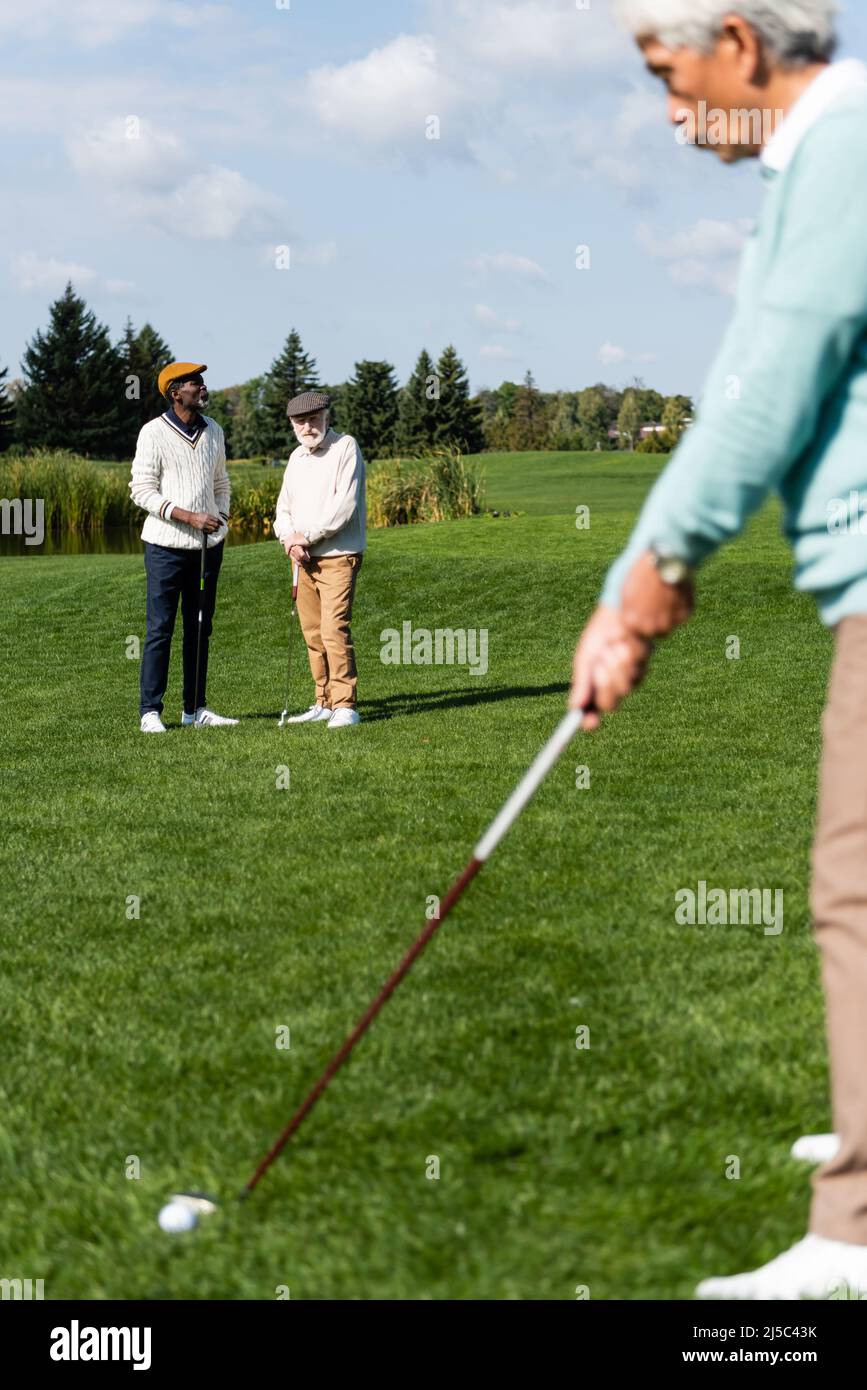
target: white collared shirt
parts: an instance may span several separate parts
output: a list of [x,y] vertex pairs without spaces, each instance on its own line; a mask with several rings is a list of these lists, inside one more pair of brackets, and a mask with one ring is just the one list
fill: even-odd
[[782,173],[789,166],[800,144],[810,129],[840,97],[854,90],[867,87],[867,66],[860,59],[847,59],[830,64],[807,88],[789,111],[762,151],[761,160],[765,167],[775,173]]

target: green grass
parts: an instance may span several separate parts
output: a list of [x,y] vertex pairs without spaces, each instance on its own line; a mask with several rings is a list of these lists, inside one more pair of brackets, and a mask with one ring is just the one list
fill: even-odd
[[[222,575],[208,694],[215,708],[244,717],[236,730],[179,729],[179,642],[167,702],[168,736],[144,739],[137,730],[137,664],[124,656],[128,634],[144,635],[144,575],[140,557],[106,556],[1,559],[4,698],[0,805],[5,833],[0,1150],[3,1277],[45,1278],[46,1297],[270,1299],[285,1284],[294,1298],[571,1298],[586,1284],[593,1299],[689,1298],[697,1278],[762,1262],[805,1232],[809,1176],[786,1157],[795,1135],[829,1126],[822,1000],[806,895],[821,710],[831,644],[809,601],[794,594],[773,507],[703,573],[697,620],[659,649],[647,685],[596,735],[580,736],[248,1204],[230,1201],[423,923],[427,895],[444,893],[482,830],[561,716],[573,645],[658,460],[549,455],[487,457],[488,505],[527,513],[371,533],[354,618],[364,725],[340,735],[319,727],[281,730],[287,601],[286,564],[272,541],[231,550]],[[408,619],[418,626],[488,627],[490,672],[482,679],[457,668],[382,666],[379,633]],[[704,879],[714,886],[784,888],[786,929],[775,939],[755,927],[678,927],[674,892]],[[226,1204],[190,1238],[169,1238],[154,1222],[164,1196],[180,1187],[214,1191]],[[310,679],[296,660],[293,703],[307,704]],[[591,506],[590,530],[574,529],[577,504]],[[141,921],[125,920],[127,896],[141,896]],[[276,1026],[290,1025],[291,1050],[275,1049]],[[575,789],[576,765],[591,767],[590,790]],[[576,1026],[590,1026],[590,1050],[575,1050]],[[740,636],[741,660],[725,660],[726,638]],[[427,1156],[440,1157],[440,1180],[425,1179]],[[290,767],[291,790],[275,790],[279,766]],[[740,1156],[741,1179],[725,1179],[730,1154]],[[127,1156],[139,1156],[141,1179],[126,1179]]]

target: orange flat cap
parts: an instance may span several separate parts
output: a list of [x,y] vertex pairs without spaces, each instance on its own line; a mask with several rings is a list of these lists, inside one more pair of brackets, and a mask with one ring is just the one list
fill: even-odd
[[207,371],[207,365],[189,362],[174,362],[163,368],[159,374],[157,381],[159,391],[161,395],[165,396],[170,383],[180,378]]

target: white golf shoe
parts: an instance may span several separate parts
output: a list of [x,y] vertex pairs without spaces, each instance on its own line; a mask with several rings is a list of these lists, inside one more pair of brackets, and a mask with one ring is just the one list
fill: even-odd
[[161,733],[167,731],[159,713],[155,709],[145,713],[141,718],[140,727],[140,731],[146,733]]
[[182,716],[183,725],[212,726],[230,726],[237,725],[238,720],[218,715],[202,705],[197,711],[195,716],[184,712]]
[[801,1136],[794,1144],[791,1150],[791,1157],[797,1160],[813,1164],[824,1164],[829,1162],[836,1156],[840,1146],[840,1138],[836,1133],[821,1134]]
[[299,715],[285,717],[283,722],[288,724],[293,723],[316,722],[331,720],[332,712],[329,707],[324,707],[319,704],[315,704]]
[[789,1250],[759,1269],[730,1277],[710,1278],[701,1282],[696,1289],[696,1298],[711,1300],[781,1300],[792,1301],[804,1298],[823,1299],[867,1299],[867,1246],[833,1241],[814,1234],[809,1234]]
[[359,724],[361,720],[360,716],[356,710],[348,707],[340,707],[334,711],[328,723],[329,730],[337,728],[343,728]]

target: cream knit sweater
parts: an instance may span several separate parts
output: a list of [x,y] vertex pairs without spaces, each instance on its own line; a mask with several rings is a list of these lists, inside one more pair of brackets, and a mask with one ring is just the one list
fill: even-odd
[[303,446],[296,448],[289,458],[277,504],[274,531],[281,542],[296,531],[309,536],[309,553],[313,556],[324,557],[364,552],[366,544],[365,463],[360,449],[354,437],[329,428],[318,448],[312,451]]
[[209,548],[219,544],[227,534],[231,487],[226,468],[224,433],[219,424],[211,416],[195,444],[162,416],[146,423],[139,433],[129,488],[134,502],[149,513],[140,536],[144,541],[171,548],[198,549],[201,545],[201,533],[190,525],[172,520],[174,506],[193,512],[206,512],[221,516],[222,526],[208,537]]

